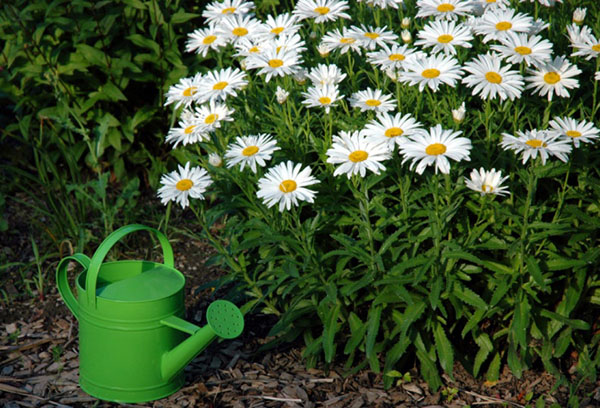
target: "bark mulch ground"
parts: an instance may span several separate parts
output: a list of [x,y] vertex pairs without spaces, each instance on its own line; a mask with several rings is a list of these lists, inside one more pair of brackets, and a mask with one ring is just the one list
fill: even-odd
[[[380,407],[462,407],[466,405],[490,407],[525,407],[542,398],[549,407],[553,402],[565,407],[569,392],[565,386],[555,387],[555,379],[546,372],[527,371],[519,380],[505,368],[499,381],[493,384],[471,377],[457,362],[453,381],[445,375],[443,388],[433,394],[414,368],[410,371],[412,379],[387,390],[383,388],[382,376],[366,370],[347,376],[341,362],[328,368],[307,369],[302,360],[302,343],[287,344],[267,351],[259,351],[269,340],[267,333],[276,320],[271,316],[253,314],[246,317],[246,329],[240,338],[213,344],[186,367],[186,384],[181,390],[164,399],[144,404],[119,406],[172,407],[315,407],[341,408]],[[47,268],[46,289],[43,298],[19,295],[20,280],[30,277],[34,270],[17,272],[15,268],[5,270],[0,277],[0,286],[6,294],[0,302],[0,406],[9,408],[26,407],[111,407],[120,405],[100,401],[84,393],[78,386],[78,324],[57,294],[51,266]],[[203,313],[211,300],[219,295],[201,287],[220,276],[223,272],[203,266],[211,251],[204,243],[183,239],[172,242],[178,267],[187,277],[186,317],[199,325],[203,324]],[[23,229],[31,228],[28,223],[9,218],[13,220],[9,232],[0,236],[0,248],[9,259],[30,260],[32,251],[23,240]],[[579,389],[582,407],[600,407],[600,384],[587,384]],[[534,398],[527,402],[528,393]]]

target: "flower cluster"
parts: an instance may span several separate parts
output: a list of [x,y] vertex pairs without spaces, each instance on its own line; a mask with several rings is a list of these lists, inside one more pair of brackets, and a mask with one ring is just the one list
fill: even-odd
[[[208,151],[224,156],[227,168],[248,169],[259,176],[256,195],[269,207],[279,204],[279,211],[287,210],[303,201],[312,203],[318,193],[306,187],[320,183],[313,171],[332,167],[333,176],[366,177],[369,172],[380,174],[386,171],[386,162],[398,154],[410,169],[421,175],[429,165],[437,173],[449,174],[452,162],[470,161],[473,142],[459,130],[446,129],[439,123],[424,125],[405,109],[399,112],[400,92],[395,96],[385,88],[390,78],[398,86],[417,87],[419,92],[431,95],[447,87],[456,88],[463,84],[471,95],[484,101],[515,102],[524,95],[544,97],[549,103],[555,98],[569,98],[571,90],[579,88],[582,71],[569,57],[600,58],[600,43],[590,27],[583,25],[585,9],[575,9],[572,24],[564,28],[572,49],[571,56],[554,54],[554,46],[544,35],[550,24],[512,8],[509,0],[416,0],[416,18],[424,21],[412,44],[411,20],[405,17],[399,26],[359,24],[344,26],[343,21],[351,21],[351,7],[346,0],[299,0],[290,12],[259,19],[253,14],[254,3],[242,0],[227,0],[211,2],[202,13],[207,25],[189,34],[186,50],[204,57],[230,50],[241,68],[223,67],[182,79],[168,90],[166,105],[172,104],[180,111],[178,125],[170,130],[165,140],[174,146],[210,142],[212,135],[233,119],[235,110],[226,105],[254,81],[261,81],[265,87],[274,80],[278,90],[272,94],[279,105],[299,102],[299,108],[323,113],[332,122],[332,115],[354,112],[367,118],[362,127],[325,134],[320,161],[306,165],[288,160],[276,136],[259,129],[253,135],[220,136],[226,149]],[[515,130],[516,135],[503,133],[499,147],[521,154],[524,164],[539,157],[543,165],[552,156],[566,163],[573,148],[596,141],[600,132],[592,122],[561,116],[551,120],[546,129]],[[210,183],[206,171],[189,170],[189,162],[186,167],[164,176],[159,194],[164,203],[175,199],[183,208],[189,204],[188,197],[199,198]],[[509,176],[502,177],[501,170],[480,168],[471,172],[465,186],[482,194],[508,194],[508,188],[501,185]],[[376,74],[384,73],[385,83],[357,83],[353,77],[352,60],[364,56]],[[401,9],[403,0],[365,0],[368,7]],[[451,111],[455,124],[461,127],[467,110],[463,101],[460,109]],[[304,62],[328,58],[331,53],[338,64],[325,61],[309,66]],[[538,0],[540,5],[552,8],[557,0]],[[338,66],[345,53],[350,63],[345,67]],[[311,42],[317,52],[306,58]],[[263,172],[272,160],[279,163]],[[296,78],[297,89],[288,78]],[[486,48],[484,53],[471,52]],[[311,41],[306,38],[307,26]]]

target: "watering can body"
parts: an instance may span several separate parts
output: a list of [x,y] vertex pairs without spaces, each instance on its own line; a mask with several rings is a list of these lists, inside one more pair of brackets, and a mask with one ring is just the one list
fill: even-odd
[[[80,385],[88,394],[104,400],[123,402],[144,402],[162,398],[178,390],[184,383],[183,368],[216,337],[233,338],[240,334],[243,329],[243,318],[239,310],[231,303],[219,300],[209,305],[209,324],[201,328],[182,319],[184,315],[184,276],[173,267],[173,253],[165,236],[157,230],[140,225],[130,225],[115,231],[99,247],[91,259],[81,253],[62,259],[57,269],[57,281],[60,294],[79,322],[79,355]],[[158,237],[163,249],[164,264],[146,261],[126,261],[102,262],[112,246],[125,235],[138,230],[149,230]],[[71,291],[67,279],[67,266],[72,260],[77,262],[85,269],[76,279],[77,299]]]

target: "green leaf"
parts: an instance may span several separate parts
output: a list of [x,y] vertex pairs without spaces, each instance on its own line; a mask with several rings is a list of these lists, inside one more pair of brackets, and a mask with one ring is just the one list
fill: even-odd
[[101,67],[105,67],[107,64],[105,54],[100,50],[85,44],[77,44],[76,47],[77,50],[85,60],[94,65]]
[[488,368],[486,375],[487,380],[491,382],[495,382],[498,381],[500,373],[501,360],[500,353],[495,353],[495,354]]
[[550,311],[545,309],[541,309],[540,314],[542,316],[557,320],[566,325],[576,330],[590,330],[590,324],[582,320],[576,319],[570,319],[559,314]]
[[528,271],[533,278],[536,283],[544,290],[546,287],[542,274],[541,270],[537,262],[533,256],[527,256],[526,261]]
[[420,363],[420,373],[428,384],[432,391],[435,392],[442,386],[442,382],[435,362],[431,359],[427,353],[419,349],[416,353],[418,359]]
[[436,280],[434,282],[430,289],[429,296],[430,304],[433,310],[435,310],[438,306],[441,299],[440,300],[440,296],[443,286],[443,278],[439,275]]
[[367,327],[355,313],[351,312],[348,317],[348,321],[352,335],[346,344],[344,351],[345,354],[349,354],[353,352],[361,343],[364,339]]
[[508,348],[507,358],[507,362],[510,369],[516,378],[520,379],[522,375],[523,367],[520,358],[517,353],[516,346],[511,343]]
[[571,259],[563,258],[554,258],[546,262],[548,270],[553,271],[563,270],[581,267],[587,265],[586,261],[582,260]]
[[154,41],[147,37],[140,34],[133,34],[126,37],[126,39],[130,40],[133,44],[140,47],[145,48],[152,50],[157,57],[160,53],[160,46]]
[[[367,322],[367,334],[365,350],[367,359],[371,362],[375,355],[374,348],[379,329],[382,310],[382,306],[372,306],[369,311]],[[377,373],[380,371],[378,364],[375,367],[371,364],[371,369]]]
[[175,25],[178,24],[184,23],[192,19],[200,16],[200,14],[191,13],[187,13],[182,10],[179,10],[179,11],[172,15],[171,18],[171,24]]
[[115,101],[126,101],[127,99],[126,97],[116,85],[110,81],[109,81],[101,87],[100,92],[106,95],[110,100]]
[[337,301],[334,307],[331,307],[331,302],[327,300],[323,302],[324,308],[329,309],[325,316],[322,340],[325,357],[325,361],[330,364],[335,354],[335,336],[339,328],[338,321],[339,314],[341,305]]
[[523,347],[527,347],[527,333],[529,329],[530,307],[526,296],[524,296],[521,302],[516,301],[514,313],[510,330],[515,340]]
[[453,349],[451,344],[447,337],[443,327],[441,323],[437,323],[433,333],[439,362],[442,367],[447,374],[452,378],[454,359]]
[[467,287],[457,282],[454,285],[453,290],[453,294],[466,303],[479,309],[487,310],[488,306],[486,302],[478,295],[473,291]]

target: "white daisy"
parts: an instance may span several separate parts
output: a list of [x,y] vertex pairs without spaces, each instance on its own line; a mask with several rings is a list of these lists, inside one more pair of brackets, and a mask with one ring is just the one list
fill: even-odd
[[198,87],[198,92],[200,96],[201,102],[209,100],[225,100],[228,96],[237,97],[237,90],[239,90],[246,86],[249,82],[245,79],[246,74],[237,68],[227,67],[229,68],[208,72],[202,79]]
[[523,13],[518,13],[514,10],[509,8],[504,10],[500,9],[486,11],[473,25],[473,29],[476,34],[484,36],[482,41],[486,43],[491,40],[498,40],[506,37],[507,33],[511,32],[516,33],[529,33],[533,23],[533,18]]
[[340,83],[346,76],[346,74],[342,72],[340,68],[334,64],[327,65],[323,64],[318,64],[318,66],[310,69],[308,76],[314,86],[332,85],[336,85]]
[[262,23],[250,15],[232,15],[220,21],[217,26],[217,33],[225,37],[234,44],[243,38],[252,39],[256,37],[259,32],[260,24]]
[[263,199],[263,203],[267,205],[269,208],[278,203],[280,212],[291,209],[292,205],[298,206],[300,201],[314,202],[316,192],[305,187],[319,183],[317,179],[312,176],[310,166],[302,169],[302,165],[287,161],[287,162],[278,164],[270,169],[265,176],[258,180],[258,186],[257,197]]
[[513,100],[520,97],[524,85],[523,78],[518,71],[510,70],[510,66],[501,67],[501,59],[495,54],[480,55],[475,59],[464,64],[463,69],[468,73],[461,82],[472,88],[472,95],[478,95],[483,99],[494,99],[498,96],[502,102],[507,98]]
[[306,51],[305,42],[299,34],[294,33],[289,35],[282,35],[265,43],[267,47],[274,48],[278,50],[293,51],[297,53],[301,53]]
[[182,208],[186,208],[189,204],[189,197],[200,199],[204,198],[203,194],[212,182],[206,170],[199,167],[189,168],[190,164],[188,161],[184,167],[179,165],[179,171],[176,170],[161,177],[161,181],[162,186],[158,191],[158,195],[161,199],[161,203],[165,205],[170,201],[174,201],[180,204]]
[[472,4],[474,11],[477,15],[481,15],[486,12],[494,10],[503,9],[510,7],[510,0],[473,0]]
[[578,79],[572,78],[583,72],[575,65],[571,64],[565,56],[560,56],[534,70],[530,69],[526,72],[530,75],[524,79],[529,83],[525,89],[534,89],[534,93],[543,96],[547,95],[549,102],[555,92],[557,96],[564,97],[570,97],[568,89],[578,88],[579,84]]
[[411,136],[422,130],[422,125],[409,114],[402,115],[401,113],[396,113],[394,117],[388,113],[378,113],[376,117],[366,124],[364,129],[360,132],[369,139],[367,140],[372,140],[385,143],[390,151],[393,150],[395,145],[399,146]]
[[439,124],[427,131],[422,131],[417,133],[408,140],[400,145],[400,154],[404,156],[402,163],[412,159],[410,170],[418,163],[415,171],[419,174],[422,174],[426,167],[431,165],[435,165],[435,173],[439,171],[445,174],[449,173],[450,167],[449,158],[455,161],[459,161],[463,160],[470,161],[470,151],[472,147],[471,141],[467,138],[458,136],[463,132],[459,131],[445,130]]
[[553,7],[558,1],[558,3],[562,3],[562,0],[518,0],[521,2],[527,2],[533,3],[537,1],[540,4],[547,7]]
[[186,115],[187,117],[179,121],[178,126],[170,129],[165,139],[167,143],[172,143],[175,149],[180,143],[185,146],[186,145],[199,142],[199,141],[208,140],[209,134],[207,130],[199,120],[193,115]]
[[[244,38],[234,43],[234,48],[236,49],[236,53],[232,56],[246,58],[262,53],[266,49],[265,42],[259,41],[259,39],[257,38],[252,39]],[[246,65],[245,69],[248,69],[248,61],[246,61]]]
[[385,171],[385,166],[380,162],[390,159],[391,155],[386,143],[379,142],[368,139],[358,131],[350,132],[341,131],[339,136],[334,136],[332,146],[327,152],[327,163],[336,164],[340,164],[334,172],[334,177],[345,173],[349,179],[352,175],[359,174],[364,178],[366,174],[367,169],[378,175],[381,170]]
[[179,83],[170,87],[166,95],[167,99],[164,106],[166,106],[172,103],[176,102],[175,109],[176,109],[183,105],[185,108],[189,107],[192,103],[200,100],[201,95],[198,90],[202,81],[203,76],[199,73],[194,76],[195,77],[182,78]]
[[298,21],[296,17],[289,13],[284,13],[276,16],[268,15],[266,21],[258,28],[256,36],[262,40],[268,40],[276,38],[283,35],[291,35],[297,33],[300,29],[302,25],[296,24]]
[[248,58],[248,68],[259,68],[258,75],[266,74],[265,80],[269,82],[272,76],[281,76],[292,75],[297,72],[302,62],[302,56],[296,52],[287,50],[282,48],[269,48],[262,53],[253,55]]
[[360,43],[356,39],[351,36],[351,34],[346,27],[343,27],[341,32],[337,29],[327,33],[322,37],[321,41],[321,45],[325,46],[330,50],[339,50],[341,54],[343,54],[350,50],[355,51],[359,53],[361,52]]
[[572,56],[582,56],[587,60],[600,57],[600,40],[595,37],[592,32],[588,27],[584,26],[579,32],[578,41],[572,43],[571,45],[576,51],[572,52]]
[[437,19],[457,20],[459,16],[467,16],[472,12],[473,6],[471,2],[467,0],[417,0],[417,4],[418,12],[416,17],[426,17],[433,16]]
[[212,100],[209,103],[196,108],[195,113],[197,120],[206,132],[213,132],[216,128],[220,128],[222,122],[233,120],[232,114],[236,111],[229,109],[225,104],[219,103]]
[[506,37],[500,40],[503,45],[492,45],[490,49],[500,52],[504,59],[510,63],[519,64],[524,61],[526,65],[540,65],[550,60],[552,52],[552,43],[545,39],[539,36],[533,36],[529,37],[527,34],[507,33]]
[[544,20],[540,18],[539,18],[535,20],[534,20],[530,29],[528,33],[529,36],[537,35],[538,34],[545,29],[549,27],[549,23],[548,23]]
[[466,113],[466,108],[464,100],[459,107],[459,108],[451,110],[453,121],[458,124],[462,123],[464,121]]
[[213,25],[232,15],[240,15],[242,16],[248,14],[255,6],[253,2],[249,2],[242,0],[225,0],[223,1],[214,1],[206,6],[206,8],[202,14],[208,24]]
[[400,81],[409,83],[409,85],[419,85],[419,91],[422,92],[427,85],[434,91],[437,91],[441,82],[454,87],[457,80],[459,80],[462,74],[462,70],[459,65],[458,61],[452,57],[439,54],[422,58],[412,59],[406,63],[404,67],[405,71],[400,78]]
[[349,101],[352,107],[359,107],[362,112],[369,110],[372,110],[378,112],[387,112],[395,109],[395,102],[392,96],[384,94],[381,90],[368,88],[366,90],[353,93]]
[[510,194],[508,187],[500,185],[509,178],[508,176],[502,177],[502,172],[495,169],[489,170],[485,170],[482,166],[479,170],[473,169],[470,175],[470,179],[465,177],[465,183],[468,188],[481,193],[481,196],[490,194],[499,195],[505,195]]
[[600,71],[596,72],[595,73],[594,79],[597,81],[600,81]]
[[391,31],[386,30],[388,26],[378,27],[366,26],[362,23],[360,27],[355,26],[351,26],[349,32],[350,36],[356,39],[361,46],[372,51],[378,46],[382,47],[391,44],[398,39],[398,36]]
[[198,29],[188,35],[188,40],[185,48],[187,52],[194,52],[204,57],[206,56],[209,50],[217,50],[221,47],[224,47],[227,43],[227,38],[218,34],[214,28],[210,26],[206,27],[208,28]]
[[582,24],[586,16],[587,10],[587,8],[583,7],[584,8],[578,7],[573,11],[572,18],[572,22],[576,24]]
[[279,86],[277,86],[276,92],[275,94],[277,102],[277,103],[282,104],[286,102],[290,94],[289,93],[289,92]]
[[[396,9],[401,5],[403,5],[404,0],[365,0],[365,3],[373,7],[378,7],[382,9],[386,9],[388,7]],[[362,2],[364,0],[357,0],[358,2]]]
[[391,48],[386,46],[380,50],[368,53],[367,56],[368,61],[373,65],[381,67],[381,69],[385,71],[389,69],[394,70],[398,70],[402,69],[406,61],[412,58],[421,58],[426,57],[426,54],[418,50],[409,48],[408,45],[393,44]]
[[349,15],[343,11],[349,9],[348,3],[344,0],[299,0],[296,5],[292,13],[297,16],[299,20],[309,19],[310,18],[314,19],[315,23],[322,23],[328,21],[334,21],[340,18],[351,19],[350,15]]
[[427,48],[433,47],[432,53],[444,52],[446,54],[456,55],[456,51],[455,47],[471,48],[473,46],[468,42],[474,39],[471,34],[471,30],[468,26],[452,21],[432,21],[425,26],[417,35],[419,39],[415,41],[415,45],[421,45]]
[[260,134],[247,136],[237,137],[234,143],[230,144],[225,155],[228,169],[240,163],[240,170],[243,170],[246,165],[255,173],[257,172],[257,164],[262,167],[266,166],[266,161],[271,160],[272,154],[276,151],[281,149],[277,145],[277,141],[273,139],[271,135],[267,134]]
[[517,130],[517,137],[504,133],[500,146],[506,150],[512,150],[516,153],[523,152],[523,165],[527,162],[529,158],[536,159],[538,152],[544,165],[547,159],[550,155],[555,156],[563,162],[567,162],[568,156],[572,149],[572,141],[562,138],[556,132],[546,131],[540,131],[534,130],[522,132]]
[[599,136],[600,130],[594,126],[593,122],[588,122],[584,120],[580,121],[566,117],[556,117],[548,123],[554,133],[564,138],[573,142],[575,148],[579,148],[580,143],[593,143]]
[[592,30],[586,25],[580,26],[576,24],[571,24],[567,26],[567,32],[572,48],[576,44],[585,43],[587,39],[593,36]]
[[331,106],[335,106],[335,102],[343,98],[339,93],[337,85],[326,84],[307,88],[307,92],[303,92],[302,95],[306,98],[301,102],[308,107],[320,107],[325,108],[325,112],[329,114]]

